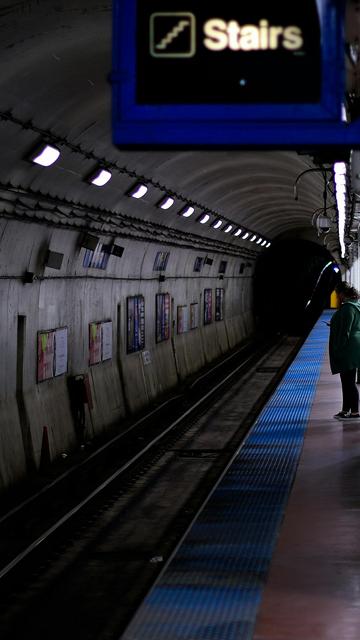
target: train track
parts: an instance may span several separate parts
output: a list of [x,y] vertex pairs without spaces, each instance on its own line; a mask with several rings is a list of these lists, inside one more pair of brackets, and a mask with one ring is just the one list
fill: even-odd
[[262,345],[254,350],[253,346],[235,353],[187,386],[181,394],[165,403],[67,470],[0,517],[0,632],[2,640],[33,634],[39,639],[75,637],[79,640],[112,640],[119,638],[146,593],[168,561],[218,481],[231,463],[262,406],[278,382],[300,346],[295,339],[285,339],[274,345]]

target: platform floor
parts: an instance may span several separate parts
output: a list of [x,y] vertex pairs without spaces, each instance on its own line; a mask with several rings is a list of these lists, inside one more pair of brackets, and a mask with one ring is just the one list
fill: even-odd
[[212,496],[204,510],[122,637],[130,640],[360,640],[360,423],[342,423],[332,418],[341,407],[340,378],[330,374],[327,352],[328,330],[323,321],[329,319],[329,313],[319,321],[260,418],[246,444]]
[[360,422],[343,423],[331,417],[341,409],[341,391],[339,375],[331,375],[326,352],[305,438],[304,445],[294,485],[290,497],[263,596],[255,627],[254,640],[359,640],[360,636]]

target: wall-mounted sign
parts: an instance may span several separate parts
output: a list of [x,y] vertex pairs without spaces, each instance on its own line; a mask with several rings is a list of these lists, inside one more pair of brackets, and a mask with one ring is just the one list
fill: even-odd
[[177,332],[178,334],[182,334],[187,332],[189,327],[189,323],[188,306],[186,305],[181,305],[177,307]]
[[223,320],[224,316],[224,289],[222,288],[216,288],[215,291],[215,321],[218,321]]
[[198,327],[199,325],[199,304],[197,303],[191,303],[190,306],[190,329],[194,329]]
[[235,3],[231,0],[177,3],[173,6],[166,0],[114,0],[113,138],[115,143],[124,146],[149,146],[160,145],[193,147],[200,145],[283,145],[343,143],[360,132],[360,126],[346,126],[342,121],[341,107],[345,96],[344,75],[343,4],[337,0],[304,0],[286,3],[282,0],[255,0],[245,3]]
[[89,364],[93,365],[112,358],[112,321],[107,321],[105,322],[94,322],[89,324]]
[[157,343],[163,341],[168,340],[170,336],[170,294],[166,293],[162,294],[156,294],[156,334],[155,338]]
[[89,324],[89,364],[92,365],[97,364],[101,362],[101,322],[94,322]]
[[205,289],[204,292],[204,325],[210,324],[212,321],[212,289]]
[[44,331],[39,331],[37,335],[37,381],[40,382],[63,374],[67,372],[67,327]]
[[127,298],[127,353],[131,353],[145,349],[145,303],[143,295],[139,295]]
[[102,340],[102,361],[108,360],[112,358],[112,322],[108,321],[101,324]]

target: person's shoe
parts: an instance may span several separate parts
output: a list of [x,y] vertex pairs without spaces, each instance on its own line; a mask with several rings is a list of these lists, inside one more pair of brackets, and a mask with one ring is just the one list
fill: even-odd
[[351,420],[355,421],[360,419],[360,417],[359,413],[350,413],[339,419],[346,421],[351,421]]
[[349,411],[341,411],[339,412],[333,416],[336,419],[342,419],[348,417],[350,413]]

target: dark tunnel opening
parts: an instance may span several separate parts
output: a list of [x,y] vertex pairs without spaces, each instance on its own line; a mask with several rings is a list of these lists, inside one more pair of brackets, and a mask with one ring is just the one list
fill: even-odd
[[273,243],[269,249],[260,256],[256,268],[254,284],[254,306],[258,329],[266,334],[279,333],[300,336],[307,334],[323,310],[330,307],[330,296],[341,276],[336,264],[327,249],[309,241],[303,240],[282,240]]

